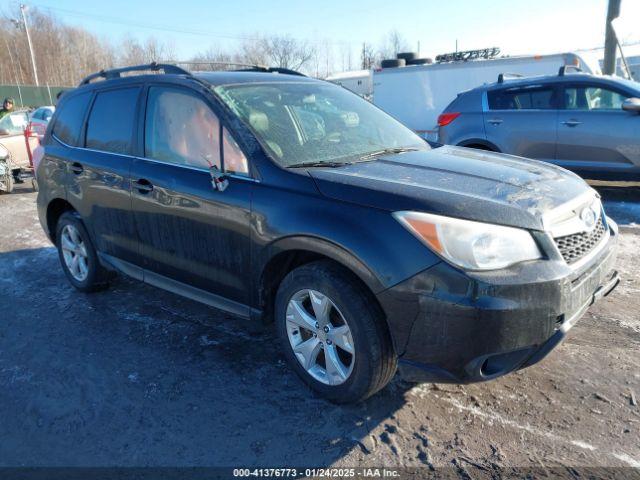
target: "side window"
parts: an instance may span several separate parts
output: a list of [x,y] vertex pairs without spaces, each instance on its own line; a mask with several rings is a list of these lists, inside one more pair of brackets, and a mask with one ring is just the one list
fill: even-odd
[[41,119],[44,117],[42,116],[44,111],[43,109],[38,109],[33,113],[32,118],[37,119]]
[[104,91],[97,94],[88,120],[86,138],[86,147],[107,152],[126,154],[131,153],[132,139],[136,105],[140,88],[136,87]]
[[179,89],[159,87],[151,87],[148,95],[145,124],[145,157],[153,159],[183,165],[205,168],[212,166],[221,168],[220,153],[220,125],[217,117],[206,103],[199,97],[187,91]]
[[489,107],[492,110],[520,110],[531,109],[542,110],[555,108],[554,101],[554,90],[551,88],[514,88],[514,89],[491,91],[487,92]]
[[242,175],[248,175],[248,161],[236,142],[227,130],[226,128],[223,128],[223,150],[224,168],[226,172]]
[[88,92],[65,98],[61,106],[52,132],[58,139],[66,144],[73,146],[78,146],[81,129],[88,103],[91,97],[91,93]]
[[571,87],[565,88],[565,103],[566,109],[575,110],[619,110],[627,96],[606,88],[589,86],[583,87]]

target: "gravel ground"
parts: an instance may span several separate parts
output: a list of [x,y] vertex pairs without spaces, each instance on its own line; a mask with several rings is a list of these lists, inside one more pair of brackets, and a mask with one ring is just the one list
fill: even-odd
[[573,479],[577,473],[564,467],[628,467],[616,475],[637,475],[640,471],[640,264],[640,190],[602,189],[612,215],[623,225],[619,263],[623,281],[612,294],[594,306],[573,329],[565,343],[539,365],[488,383],[466,386],[427,384],[412,386],[396,378],[386,390],[358,406],[334,406],[314,397],[285,365],[271,327],[257,325],[120,276],[107,291],[89,295],[76,292],[64,278],[56,253],[40,229],[35,210],[35,193],[23,187],[12,194],[0,196],[0,376],[0,466],[375,466],[437,468],[446,466],[455,477],[472,478],[505,475],[520,466],[546,473],[558,467]]

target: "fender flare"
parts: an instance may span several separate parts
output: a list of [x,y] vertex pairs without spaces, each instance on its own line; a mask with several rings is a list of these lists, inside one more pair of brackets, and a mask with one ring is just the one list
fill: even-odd
[[380,279],[378,275],[373,271],[354,253],[335,243],[320,237],[305,235],[296,235],[278,239],[263,248],[258,257],[259,261],[256,267],[256,272],[261,280],[265,270],[270,261],[278,255],[290,251],[306,251],[324,256],[337,262],[357,276],[370,289],[373,294],[377,294],[387,288]]

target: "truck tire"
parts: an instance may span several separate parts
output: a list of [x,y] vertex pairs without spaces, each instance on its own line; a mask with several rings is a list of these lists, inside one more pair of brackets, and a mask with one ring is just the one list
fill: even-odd
[[397,360],[382,311],[356,277],[344,268],[329,261],[317,261],[294,269],[283,279],[276,295],[275,314],[276,327],[283,352],[289,364],[303,381],[323,398],[336,403],[351,403],[364,400],[386,386],[396,372]]
[[412,60],[407,61],[407,65],[420,65],[429,64],[433,63],[431,58],[417,58]]
[[406,61],[403,59],[387,59],[381,61],[381,66],[383,69],[386,68],[390,68],[403,67],[406,65]]
[[403,52],[397,54],[397,59],[402,59],[406,61],[408,65],[410,61],[419,58],[419,54],[415,52]]

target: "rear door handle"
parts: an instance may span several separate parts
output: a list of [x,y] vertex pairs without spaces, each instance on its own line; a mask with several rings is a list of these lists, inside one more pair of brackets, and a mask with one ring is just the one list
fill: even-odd
[[574,119],[570,120],[564,121],[561,123],[569,127],[574,127],[581,124],[582,122],[577,120],[573,120]]
[[494,118],[496,119],[492,119],[488,120],[489,123],[493,125],[500,125],[503,121],[502,119]]
[[144,179],[139,179],[134,183],[134,187],[142,194],[146,194],[152,191],[153,189],[153,185],[148,180]]
[[82,173],[84,169],[83,170],[83,166],[80,163],[76,162],[75,162],[71,165],[70,169],[74,174],[78,175]]

